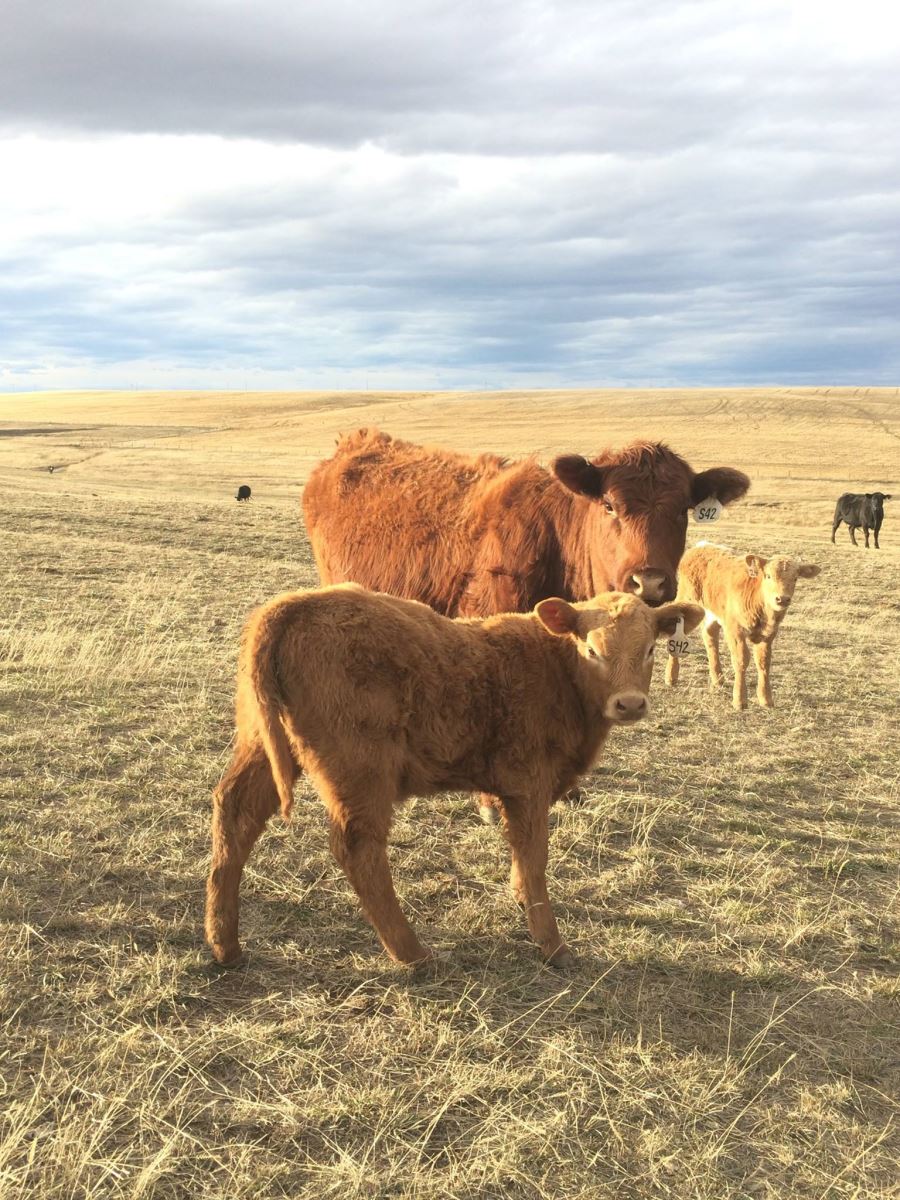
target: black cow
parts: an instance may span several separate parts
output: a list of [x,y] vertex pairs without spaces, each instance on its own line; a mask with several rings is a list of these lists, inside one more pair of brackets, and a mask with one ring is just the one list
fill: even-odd
[[851,539],[854,545],[858,545],[855,535],[856,528],[863,528],[866,548],[869,548],[869,530],[874,530],[874,541],[876,549],[880,548],[878,537],[884,516],[883,502],[892,498],[890,494],[875,492],[863,494],[846,493],[840,496],[835,509],[831,539],[835,543],[835,533],[842,521],[848,525]]
[[236,496],[237,501],[248,501],[251,496],[251,489],[249,485],[239,485]]

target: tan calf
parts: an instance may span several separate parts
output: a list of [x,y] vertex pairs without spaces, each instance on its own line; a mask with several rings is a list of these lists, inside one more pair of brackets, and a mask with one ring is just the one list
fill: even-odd
[[285,817],[291,810],[293,786],[302,769],[309,776],[329,812],[332,848],[389,955],[408,964],[430,957],[399,907],[385,851],[395,803],[451,788],[481,790],[500,796],[503,823],[512,854],[511,886],[544,957],[558,966],[570,960],[551,909],[545,880],[549,808],[596,759],[612,726],[645,717],[655,638],[671,633],[679,615],[691,629],[703,618],[700,607],[671,603],[652,610],[636,597],[613,593],[574,605],[558,599],[542,600],[533,613],[451,621],[422,604],[347,585],[282,595],[253,613],[245,629],[239,663],[236,713],[237,739],[233,759],[214,795],[211,869],[208,883],[206,930],[215,958],[224,965],[239,960],[238,895],[242,869],[259,834],[279,804]]
[[[740,710],[747,707],[746,673],[752,646],[757,668],[757,699],[760,705],[772,708],[771,667],[772,644],[792,599],[798,578],[813,578],[819,574],[820,566],[800,563],[784,554],[767,559],[755,554],[737,555],[721,547],[703,543],[684,554],[679,569],[678,601],[698,602],[707,611],[703,631],[712,687],[719,687],[723,681],[719,649],[719,633],[723,628],[734,668],[733,705]],[[665,680],[672,687],[678,682],[679,658],[669,656]]]

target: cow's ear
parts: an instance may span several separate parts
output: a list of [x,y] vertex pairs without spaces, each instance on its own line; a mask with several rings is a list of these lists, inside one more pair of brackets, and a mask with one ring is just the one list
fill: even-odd
[[890,494],[884,494],[883,496],[883,500],[888,500],[892,499],[892,495]]
[[605,489],[605,471],[578,455],[570,454],[557,457],[551,465],[552,472],[561,483],[572,492],[596,499],[602,495]]
[[540,602],[534,610],[544,628],[556,636],[564,636],[575,632],[577,628],[578,616],[577,610],[564,600],[556,598],[551,598]]
[[711,497],[718,499],[722,504],[726,505],[742,497],[750,486],[750,478],[742,472],[731,468],[719,467],[710,469],[695,475],[692,483],[691,496],[692,505],[696,505]]
[[767,561],[757,554],[749,553],[745,555],[745,562],[748,569],[748,573],[751,578],[756,578],[760,572],[764,570]]
[[694,604],[681,602],[671,602],[652,610],[656,623],[656,636],[671,636],[675,633],[678,620],[683,620],[683,626],[685,633],[690,633],[698,626],[705,614],[705,610],[700,606]]
[[813,564],[801,564],[798,568],[798,576],[804,578],[810,579],[818,576],[821,570],[820,566]]

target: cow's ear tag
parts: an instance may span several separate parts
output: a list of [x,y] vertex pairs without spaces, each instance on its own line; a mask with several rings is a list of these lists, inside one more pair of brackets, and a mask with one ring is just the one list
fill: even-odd
[[723,506],[721,502],[715,497],[709,497],[693,508],[693,518],[696,523],[701,524],[706,524],[714,522],[718,520],[721,514]]
[[671,637],[667,640],[667,650],[669,655],[675,657],[681,657],[687,655],[690,651],[690,641],[684,629],[684,621],[682,617],[677,618],[675,631]]

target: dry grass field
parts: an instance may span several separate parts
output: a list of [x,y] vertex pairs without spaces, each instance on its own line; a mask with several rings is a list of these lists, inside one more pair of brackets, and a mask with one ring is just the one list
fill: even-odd
[[[0,1193],[5,1198],[369,1197],[875,1200],[900,1189],[900,777],[900,495],[888,506],[880,553],[829,541],[834,498],[844,489],[900,491],[900,394],[883,388],[756,391],[459,395],[321,395],[105,394],[0,396],[0,857]],[[232,973],[211,970],[201,930],[211,790],[227,760],[238,631],[249,608],[275,591],[316,582],[298,507],[300,483],[339,431],[370,422],[410,437],[471,449],[592,452],[638,435],[666,438],[698,468],[720,464],[747,469],[754,488],[716,527],[715,538],[748,550],[800,552],[824,572],[799,590],[775,647],[775,711],[732,712],[727,695],[709,693],[698,638],[675,693],[654,682],[655,716],[641,728],[617,731],[582,805],[555,808],[549,879],[559,918],[580,965],[565,976],[541,966],[506,886],[508,858],[496,830],[480,825],[467,795],[409,803],[396,820],[392,859],[404,905],[441,959],[414,973],[389,964],[329,853],[323,811],[309,792],[299,796],[291,826],[273,821],[244,874],[242,926],[250,961]],[[249,505],[233,501],[240,482],[255,489]]]

